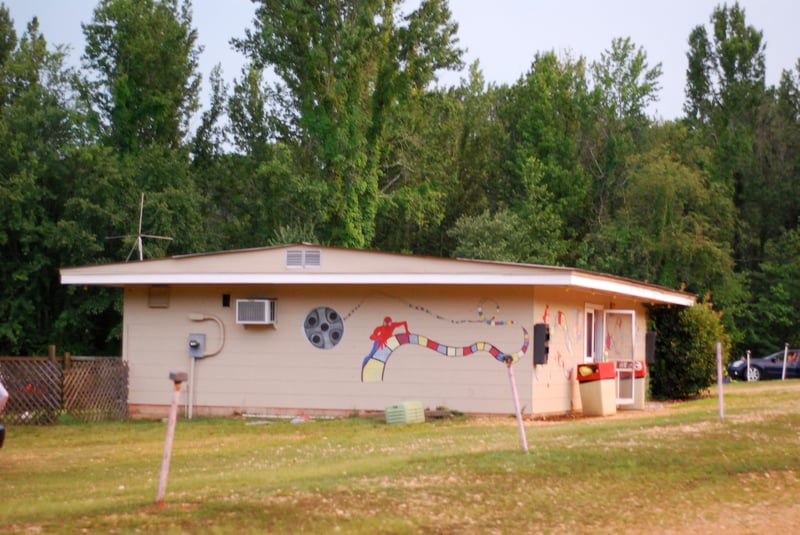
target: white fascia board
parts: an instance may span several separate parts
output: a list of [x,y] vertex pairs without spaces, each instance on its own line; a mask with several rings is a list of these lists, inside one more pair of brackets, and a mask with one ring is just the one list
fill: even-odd
[[685,293],[680,293],[666,289],[661,289],[654,286],[648,286],[636,284],[628,284],[622,281],[610,278],[592,277],[578,273],[573,275],[571,285],[579,287],[601,291],[613,294],[617,294],[629,296],[634,296],[646,301],[653,301],[662,302],[684,306],[692,306],[697,302],[693,295]]
[[638,298],[642,300],[688,306],[696,303],[692,295],[600,276],[590,276],[565,270],[547,274],[528,275],[490,274],[445,274],[439,273],[417,274],[400,273],[392,274],[324,274],[301,271],[293,273],[177,273],[137,274],[62,274],[61,284],[115,286],[138,285],[195,285],[212,284],[253,285],[276,284],[363,285],[376,284],[453,286],[458,285],[485,286],[569,286]]
[[61,284],[114,286],[137,285],[160,285],[171,284],[175,285],[212,284],[311,284],[334,285],[361,284],[395,284],[408,285],[415,284],[428,285],[432,284],[441,285],[556,285],[569,283],[569,277],[563,274],[542,276],[451,274],[313,274],[300,272],[281,274],[239,273],[207,273],[189,274],[185,273],[165,274],[62,274]]

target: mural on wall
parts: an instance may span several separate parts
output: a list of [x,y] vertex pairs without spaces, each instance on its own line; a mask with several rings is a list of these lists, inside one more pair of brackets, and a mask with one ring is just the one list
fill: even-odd
[[344,318],[335,310],[329,307],[324,306],[320,306],[309,311],[305,318],[303,327],[306,338],[314,347],[321,349],[330,349],[336,346],[342,339],[344,335]]
[[[390,316],[386,316],[380,325],[375,328],[369,337],[373,344],[369,354],[362,360],[361,382],[379,382],[383,380],[388,358],[403,345],[414,345],[426,348],[446,357],[465,357],[478,353],[486,353],[499,362],[507,364],[514,364],[525,355],[530,344],[529,331],[520,325],[522,344],[518,351],[509,353],[503,351],[493,343],[486,341],[477,341],[465,346],[447,345],[434,340],[426,335],[411,332],[407,321],[394,321]],[[308,312],[303,322],[303,331],[308,342],[316,348],[326,350],[334,348],[340,343],[344,336],[344,324],[362,305],[363,301],[344,316],[329,306],[318,306]],[[478,304],[477,311],[478,318],[454,320],[434,313],[429,309],[404,302],[411,310],[435,317],[436,319],[454,324],[482,324],[500,327],[517,325],[516,321],[499,319],[500,306],[496,304],[496,313],[488,318],[484,312],[485,299]]]
[[[555,316],[555,325],[551,324],[550,309],[550,305],[545,303],[545,307],[542,317],[542,322],[551,326],[551,352],[554,349],[556,365],[558,370],[562,373],[565,379],[570,379],[575,366],[567,367],[568,361],[572,364],[575,359],[573,348],[573,338],[568,319],[567,313],[561,310],[557,310]],[[574,337],[576,341],[581,340],[582,334],[580,327],[580,312],[576,307],[573,311]],[[534,377],[537,381],[541,379],[538,369],[535,369]],[[550,379],[552,379],[552,368],[548,378],[547,386],[550,387]],[[558,338],[562,338],[563,343],[558,343]],[[566,351],[566,356],[562,351],[562,346]]]
[[[515,363],[525,355],[530,344],[529,333],[524,327],[520,326],[523,340],[521,348],[515,352],[508,353],[503,351],[494,344],[487,341],[478,341],[466,346],[447,345],[434,340],[427,335],[411,332],[407,321],[396,321],[387,315],[373,331],[369,337],[373,344],[369,354],[362,360],[362,382],[379,382],[383,380],[387,362],[392,354],[405,345],[414,345],[426,348],[446,357],[465,357],[478,353],[486,353],[499,362],[508,364]],[[483,324],[500,327],[518,325],[512,320],[501,320],[498,316],[500,309],[498,304],[495,315],[489,317],[485,315],[483,305],[487,300],[480,301],[477,308],[478,319],[453,320],[434,313],[429,309],[400,301],[406,304],[411,310],[435,317],[436,319],[454,324]],[[345,321],[361,306],[362,302],[341,319]]]

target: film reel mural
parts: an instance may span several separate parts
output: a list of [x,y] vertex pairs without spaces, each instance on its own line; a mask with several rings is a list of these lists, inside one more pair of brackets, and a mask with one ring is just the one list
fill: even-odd
[[312,309],[307,315],[304,322],[304,330],[307,340],[315,347],[319,349],[329,349],[333,348],[342,340],[344,333],[344,321],[341,315],[335,310],[329,307],[322,306]]

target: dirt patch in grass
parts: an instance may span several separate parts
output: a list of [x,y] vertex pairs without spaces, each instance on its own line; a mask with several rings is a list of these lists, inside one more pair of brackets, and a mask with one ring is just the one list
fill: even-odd
[[[523,416],[523,421],[527,424],[552,424],[585,420],[596,420],[638,418],[667,414],[680,407],[682,402],[673,401],[647,403],[643,409],[629,409],[617,410],[615,414],[606,416],[586,416],[580,411],[574,411],[565,414],[537,415],[533,416],[527,415]],[[478,415],[469,417],[469,421],[484,425],[507,425],[515,422],[515,415]]]

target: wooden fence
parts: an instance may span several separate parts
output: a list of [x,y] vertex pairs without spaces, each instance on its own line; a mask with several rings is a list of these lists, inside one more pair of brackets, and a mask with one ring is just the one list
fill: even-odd
[[84,422],[125,419],[128,415],[128,364],[118,357],[72,357],[68,355],[58,357],[52,355],[48,357],[0,357],[0,375],[9,394],[9,399],[0,421],[7,424],[47,425],[58,422],[60,418],[65,417]]

